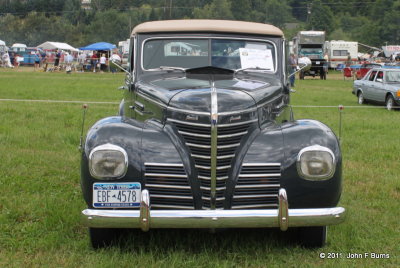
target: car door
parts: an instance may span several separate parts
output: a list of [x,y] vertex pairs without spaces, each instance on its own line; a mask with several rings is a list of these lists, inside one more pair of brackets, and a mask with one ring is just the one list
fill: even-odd
[[374,82],[371,86],[371,90],[373,97],[374,100],[380,102],[384,102],[385,100],[385,96],[386,94],[384,84],[384,71],[381,70],[380,72],[379,70],[375,78]]
[[364,83],[363,90],[364,98],[369,100],[373,100],[372,86],[373,86],[376,74],[377,74],[377,72],[376,70],[372,70],[366,78]]

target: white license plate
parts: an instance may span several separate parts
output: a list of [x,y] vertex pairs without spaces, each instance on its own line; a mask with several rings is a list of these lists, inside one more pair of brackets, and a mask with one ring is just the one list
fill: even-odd
[[320,63],[320,61],[316,61],[316,64],[319,65]]
[[141,192],[141,183],[93,183],[93,207],[98,208],[117,208],[138,207],[140,206]]

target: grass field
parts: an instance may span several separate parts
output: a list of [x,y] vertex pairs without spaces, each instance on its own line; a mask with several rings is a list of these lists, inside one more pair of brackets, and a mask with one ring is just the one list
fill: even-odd
[[[399,267],[400,237],[399,219],[400,181],[399,171],[400,155],[400,111],[389,112],[381,107],[367,105],[359,107],[356,103],[356,97],[351,94],[352,80],[343,81],[340,74],[328,74],[328,80],[308,79],[296,82],[296,93],[291,95],[295,119],[310,118],[321,120],[339,134],[339,114],[338,105],[344,105],[342,116],[343,125],[341,138],[344,166],[344,181],[342,198],[339,205],[347,209],[347,218],[344,224],[329,227],[327,246],[322,249],[304,249],[290,242],[287,234],[274,230],[233,230],[211,234],[207,232],[194,230],[152,230],[148,233],[127,232],[125,241],[118,246],[96,251],[90,249],[87,229],[80,224],[80,213],[85,207],[80,188],[80,159],[78,150],[82,113],[82,102],[113,102],[89,104],[85,129],[102,117],[117,114],[118,103],[123,93],[115,89],[123,84],[124,78],[123,74],[73,73],[75,74],[30,72],[0,69],[0,147],[0,267],[282,267]],[[59,100],[78,101],[70,103],[14,101],[8,99]],[[320,259],[320,253],[337,253],[338,259]],[[371,253],[388,254],[389,258],[371,258]],[[347,258],[347,254],[362,254],[363,258]],[[312,106],[335,106],[318,108]]]

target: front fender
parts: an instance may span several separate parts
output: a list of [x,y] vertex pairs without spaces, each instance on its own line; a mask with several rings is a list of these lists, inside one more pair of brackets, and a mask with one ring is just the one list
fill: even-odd
[[[341,194],[342,172],[342,160],[339,142],[331,129],[319,121],[311,120],[299,120],[294,122],[283,125],[282,132],[284,143],[284,152],[285,156],[282,165],[282,173],[281,186],[286,189],[289,201],[290,208],[309,208],[332,207],[336,206],[339,200]],[[298,175],[296,161],[300,150],[311,145],[319,145],[329,148],[333,153],[336,159],[336,169],[333,177],[327,180],[315,181],[305,180]]]

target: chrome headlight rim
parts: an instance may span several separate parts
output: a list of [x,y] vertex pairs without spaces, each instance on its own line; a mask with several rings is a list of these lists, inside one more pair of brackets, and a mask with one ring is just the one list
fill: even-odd
[[[91,150],[88,160],[89,164],[89,171],[92,177],[96,179],[103,180],[107,180],[119,179],[125,176],[127,172],[128,166],[128,156],[126,152],[122,147],[109,143],[97,146]],[[93,159],[93,155],[100,151],[117,151],[123,154],[124,158],[124,169],[121,175],[115,176],[97,176],[93,169],[93,165],[92,161]]]
[[[332,150],[326,147],[318,145],[313,145],[304,148],[298,153],[296,166],[297,164],[297,171],[300,177],[306,180],[311,181],[322,181],[327,180],[332,178],[335,173],[336,169],[336,165],[337,163],[336,158]],[[324,152],[329,153],[332,159],[332,167],[331,171],[327,174],[323,175],[307,175],[303,173],[301,166],[301,159],[302,155],[307,152]]]

